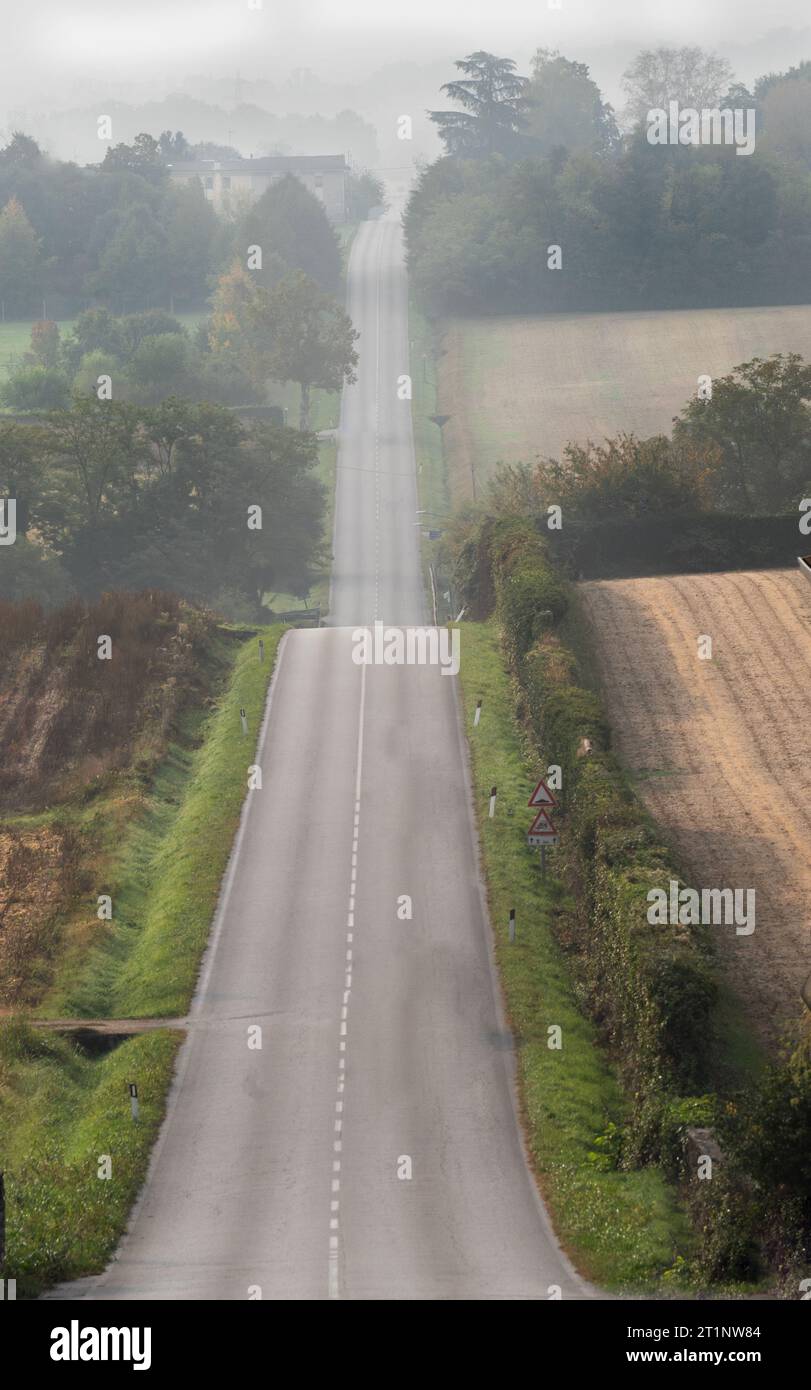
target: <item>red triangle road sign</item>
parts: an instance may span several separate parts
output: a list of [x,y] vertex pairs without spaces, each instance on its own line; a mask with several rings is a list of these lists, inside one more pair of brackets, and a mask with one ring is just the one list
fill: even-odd
[[531,835],[552,836],[557,836],[557,831],[552,822],[546,810],[541,809],[536,816],[528,833]]
[[532,807],[541,806],[553,806],[558,803],[542,778],[537,784],[528,802],[528,806]]

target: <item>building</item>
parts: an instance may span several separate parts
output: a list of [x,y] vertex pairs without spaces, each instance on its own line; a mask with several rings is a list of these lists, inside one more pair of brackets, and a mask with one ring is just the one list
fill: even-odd
[[265,193],[267,189],[287,174],[293,174],[318,198],[332,223],[341,224],[347,220],[347,188],[348,166],[344,155],[319,156],[274,156],[241,158],[221,161],[207,160],[179,162],[169,166],[170,177],[177,183],[188,183],[198,180],[202,185],[206,196],[218,213],[235,216]]

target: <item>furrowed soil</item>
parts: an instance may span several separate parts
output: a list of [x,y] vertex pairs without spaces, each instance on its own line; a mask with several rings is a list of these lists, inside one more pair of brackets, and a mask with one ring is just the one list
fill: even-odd
[[[618,754],[633,776],[637,790],[683,864],[685,881],[695,888],[756,889],[756,925],[752,935],[737,935],[734,926],[713,926],[721,969],[742,1001],[749,1021],[765,1044],[775,1046],[787,1026],[803,1011],[800,992],[811,969],[811,858],[808,844],[811,768],[811,587],[798,571],[773,571],[588,582],[578,588],[593,634],[597,660]],[[712,659],[699,659],[698,638],[712,637]]]
[[442,431],[453,501],[458,504],[480,492],[499,462],[531,461],[538,455],[560,458],[567,442],[601,441],[622,431],[644,436],[671,432],[672,420],[696,392],[698,375],[722,376],[752,357],[794,351],[811,360],[811,318],[807,306],[562,314],[453,319],[446,326],[438,362],[437,410],[451,417]]

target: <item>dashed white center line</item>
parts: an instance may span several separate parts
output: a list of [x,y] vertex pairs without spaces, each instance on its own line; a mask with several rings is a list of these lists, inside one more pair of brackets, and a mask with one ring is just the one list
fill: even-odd
[[[345,1054],[352,979],[355,898],[357,875],[357,858],[359,831],[366,683],[366,665],[361,666],[361,686],[357,746],[355,796],[350,881],[348,901],[344,991],[339,1029],[339,1054]],[[328,1281],[328,1298],[340,1299],[339,1256],[340,1255],[338,1201],[333,1199],[330,1203]],[[334,1135],[342,1135],[344,1101],[339,1098],[335,1103]],[[339,1055],[337,1086],[338,1098],[344,1095],[346,1062],[344,1055]],[[340,1155],[342,1151],[342,1138],[333,1140],[333,1154]],[[333,1158],[332,1174],[341,1174],[341,1158]],[[331,1193],[340,1192],[340,1176],[332,1178]]]

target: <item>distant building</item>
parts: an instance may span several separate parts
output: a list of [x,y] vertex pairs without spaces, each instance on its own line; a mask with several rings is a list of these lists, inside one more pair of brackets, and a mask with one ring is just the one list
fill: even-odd
[[318,198],[332,223],[340,224],[347,220],[347,185],[348,167],[344,155],[320,156],[281,156],[253,157],[219,161],[207,160],[175,163],[169,166],[170,177],[177,183],[188,183],[199,180],[208,199],[218,213],[235,215],[262,196],[268,188],[287,174],[293,174]]

